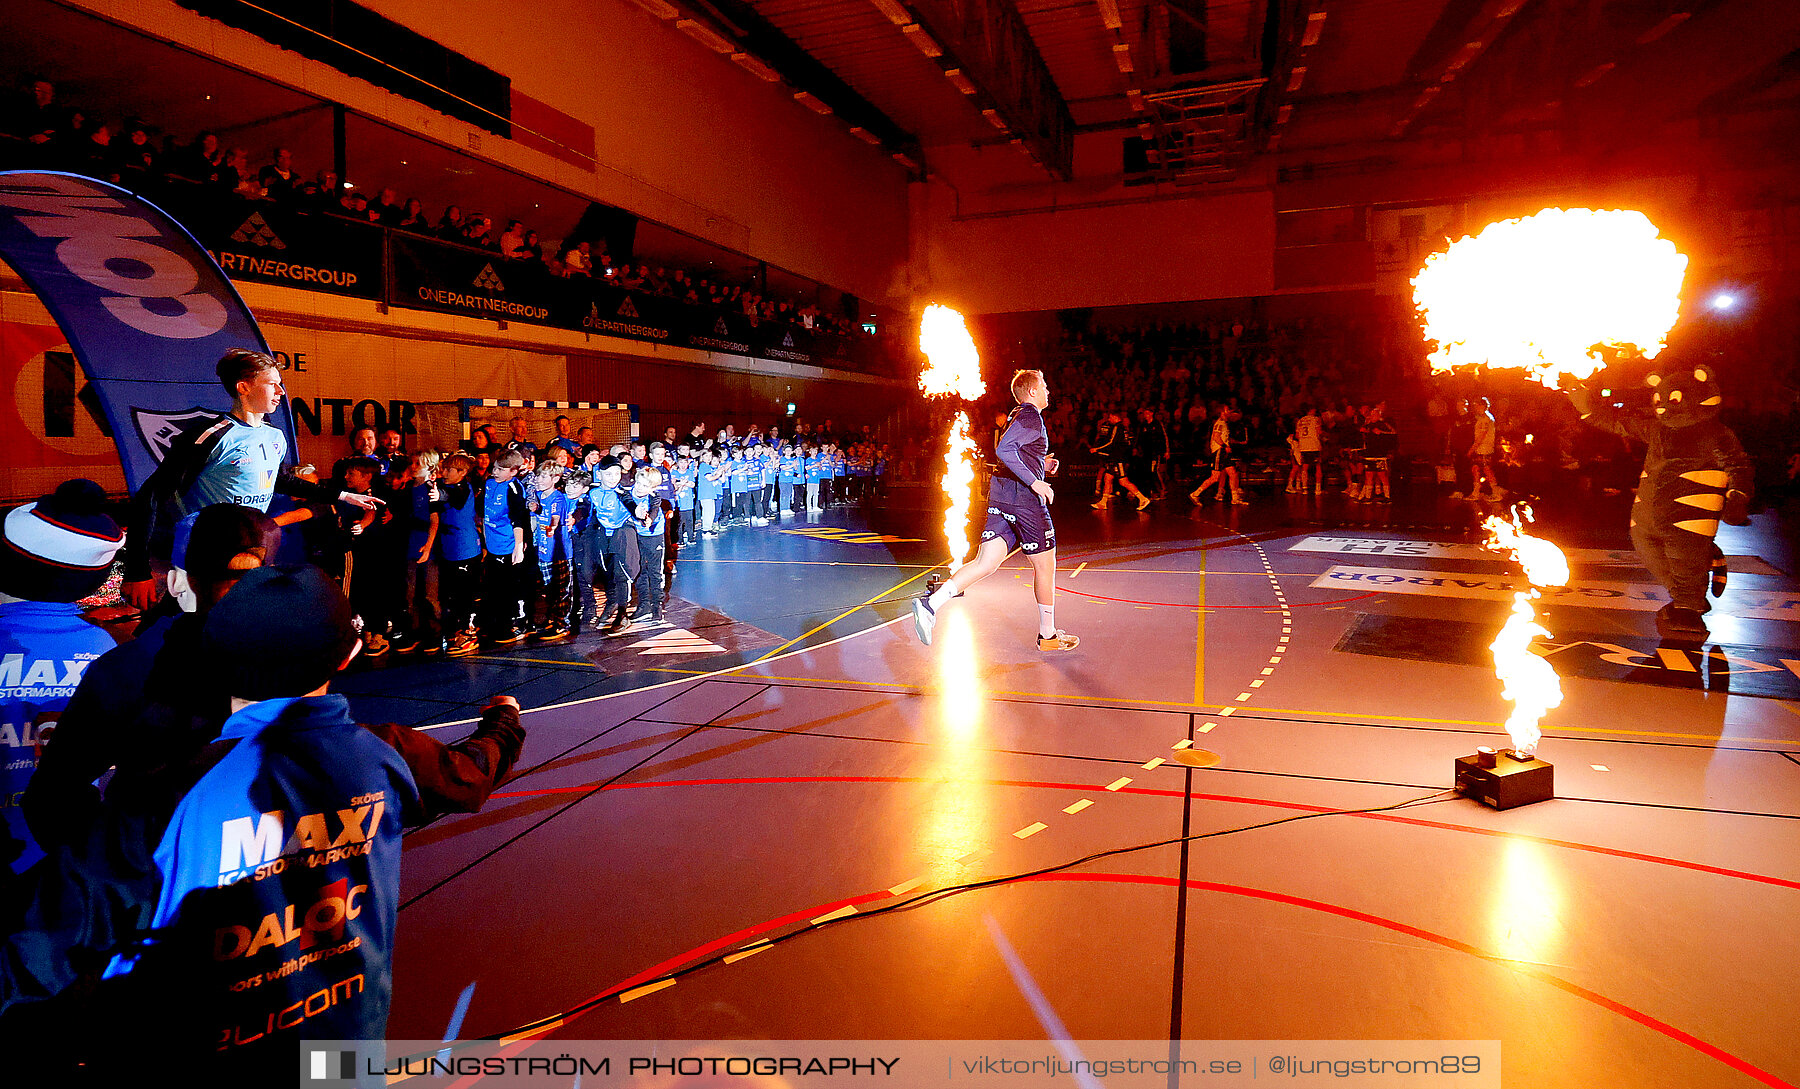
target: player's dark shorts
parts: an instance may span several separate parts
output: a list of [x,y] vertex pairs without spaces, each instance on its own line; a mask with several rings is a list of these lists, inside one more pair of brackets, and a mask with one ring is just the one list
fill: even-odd
[[1048,510],[1039,502],[1013,503],[989,499],[981,540],[999,539],[1007,545],[1008,550],[1017,547],[1029,555],[1044,553],[1055,548],[1055,530]]
[[1231,447],[1223,447],[1213,452],[1212,469],[1216,471],[1239,467],[1240,461],[1235,449]]
[[1300,450],[1301,466],[1310,467],[1319,464],[1321,451],[1315,450]]
[[1362,460],[1365,471],[1378,473],[1389,472],[1389,458],[1382,456],[1369,456],[1365,455]]

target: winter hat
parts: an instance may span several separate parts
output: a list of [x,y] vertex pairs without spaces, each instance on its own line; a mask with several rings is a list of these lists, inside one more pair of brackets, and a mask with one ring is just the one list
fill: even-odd
[[105,583],[125,533],[106,512],[107,497],[100,485],[88,479],[75,479],[62,483],[53,494],[9,510],[4,517],[4,540],[0,547],[0,593],[28,600],[70,603],[92,594]]
[[339,670],[360,638],[350,608],[337,584],[315,566],[298,565],[265,567],[247,572],[207,615],[203,638],[207,657],[217,665],[224,688],[234,697],[254,701],[306,695],[330,680]]
[[281,541],[281,528],[272,518],[260,511],[240,505],[220,503],[208,506],[177,524],[173,537],[172,566],[186,571],[191,585],[207,585],[239,577],[245,572],[230,566],[235,557],[247,553],[256,555],[266,564],[277,554]]

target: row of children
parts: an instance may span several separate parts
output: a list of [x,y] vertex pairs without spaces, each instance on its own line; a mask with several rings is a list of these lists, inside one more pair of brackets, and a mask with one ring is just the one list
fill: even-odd
[[365,625],[365,653],[376,658],[390,651],[471,655],[486,645],[567,641],[584,629],[620,634],[636,622],[659,623],[678,548],[738,525],[765,525],[778,515],[864,501],[876,492],[886,467],[885,453],[870,444],[839,451],[833,443],[774,446],[752,441],[746,445],[679,443],[673,454],[661,443],[582,447],[578,457],[567,445],[546,447],[542,463],[534,449],[502,448],[471,453],[368,451],[339,461],[333,479],[342,492],[377,496],[380,507],[303,505],[275,516],[284,526],[302,522],[303,557],[343,579],[348,597]]

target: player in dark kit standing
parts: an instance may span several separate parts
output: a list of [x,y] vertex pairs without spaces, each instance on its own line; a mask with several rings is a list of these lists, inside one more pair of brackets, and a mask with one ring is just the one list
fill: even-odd
[[1031,565],[1038,615],[1038,647],[1043,650],[1072,650],[1080,643],[1077,637],[1054,627],[1055,573],[1055,532],[1048,508],[1055,497],[1046,477],[1055,469],[1055,459],[1048,455],[1048,439],[1041,412],[1049,403],[1048,384],[1040,370],[1016,371],[1010,387],[1018,406],[995,451],[999,467],[989,483],[986,523],[976,558],[940,586],[932,595],[914,601],[915,630],[923,643],[930,645],[937,611],[957,595],[996,570],[1015,546],[1024,552]]

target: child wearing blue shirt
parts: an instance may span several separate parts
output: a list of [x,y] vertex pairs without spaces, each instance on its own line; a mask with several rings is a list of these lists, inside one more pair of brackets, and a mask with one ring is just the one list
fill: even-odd
[[803,468],[806,490],[805,509],[809,511],[820,511],[820,490],[823,479],[824,460],[820,450],[809,443],[804,447]]
[[479,562],[481,558],[480,503],[475,489],[468,478],[475,466],[474,458],[458,452],[445,459],[441,467],[440,516],[437,546],[442,613],[440,626],[446,637],[445,652],[454,656],[465,656],[477,652],[478,644],[474,615]]
[[781,516],[786,516],[798,511],[802,500],[803,466],[802,459],[791,444],[785,444],[782,450],[779,479],[781,488],[778,498]]
[[681,544],[691,544],[698,539],[699,529],[695,514],[699,468],[690,448],[684,444],[678,448],[678,457],[672,474],[675,491],[675,505],[679,521]]
[[569,592],[569,541],[565,533],[569,512],[569,500],[559,488],[561,468],[553,463],[545,463],[532,478],[538,501],[532,519],[538,597],[543,603],[541,617],[531,631],[533,641],[542,643],[566,641],[572,636],[569,609],[571,596]]
[[747,496],[749,488],[749,475],[756,468],[748,462],[742,449],[734,447],[730,456],[728,481],[730,501],[725,523],[729,526],[745,524],[749,519],[749,502]]
[[639,568],[636,579],[637,607],[631,618],[633,623],[644,619],[656,624],[663,622],[663,587],[665,518],[657,495],[661,474],[653,468],[645,468],[638,471],[632,493],[639,505],[636,521],[639,555]]
[[696,482],[696,490],[700,513],[699,523],[702,537],[711,539],[719,536],[717,522],[720,500],[725,491],[725,464],[718,453],[709,451],[702,455]]
[[517,476],[526,460],[518,450],[505,450],[494,456],[487,481],[482,489],[481,514],[481,535],[486,557],[483,575],[483,608],[482,637],[498,645],[512,645],[526,638],[524,567],[531,512]]

